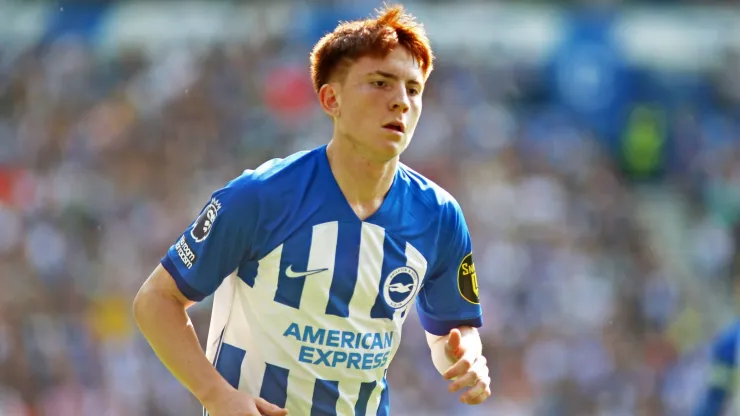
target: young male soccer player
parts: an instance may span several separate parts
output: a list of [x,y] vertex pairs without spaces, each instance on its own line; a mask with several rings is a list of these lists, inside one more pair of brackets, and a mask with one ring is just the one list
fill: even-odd
[[740,351],[740,322],[736,322],[725,330],[717,337],[712,346],[712,359],[707,388],[695,412],[695,416],[719,416],[730,410],[735,390],[740,386],[737,374],[740,364],[738,355]]
[[[352,415],[388,415],[390,405],[385,373],[399,345],[402,325],[411,305],[415,304],[429,343],[434,364],[450,383],[452,393],[464,389],[460,401],[478,405],[490,396],[490,378],[477,329],[482,323],[470,236],[459,206],[448,193],[398,161],[411,139],[421,111],[423,87],[432,69],[433,56],[424,30],[399,6],[385,8],[376,19],[344,23],[318,42],[311,56],[311,73],[322,109],[334,120],[334,134],[328,145],[267,163],[236,178],[214,194],[192,225],[179,237],[141,289],[133,305],[137,323],[164,365],[196,396],[211,415]],[[190,305],[215,292],[214,305],[205,358],[185,312]]]

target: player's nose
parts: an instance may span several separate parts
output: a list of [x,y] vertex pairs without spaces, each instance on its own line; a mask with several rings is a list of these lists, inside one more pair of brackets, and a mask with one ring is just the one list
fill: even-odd
[[400,111],[401,113],[405,113],[409,110],[410,106],[410,102],[409,97],[405,90],[397,92],[393,98],[391,102],[391,109],[395,111]]

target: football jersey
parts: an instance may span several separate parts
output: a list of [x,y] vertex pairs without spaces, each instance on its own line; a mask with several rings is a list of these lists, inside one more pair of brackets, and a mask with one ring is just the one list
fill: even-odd
[[353,211],[336,182],[327,159],[326,145],[282,159],[271,160],[254,170],[248,170],[213,194],[198,217],[170,248],[161,262],[186,297],[197,302],[214,293],[206,354],[220,373],[233,386],[289,410],[293,415],[388,415],[391,404],[385,373],[399,346],[402,326],[413,304],[426,331],[440,336],[461,325],[482,326],[477,281],[469,232],[459,205],[446,191],[400,163],[389,191],[378,211],[363,221]]

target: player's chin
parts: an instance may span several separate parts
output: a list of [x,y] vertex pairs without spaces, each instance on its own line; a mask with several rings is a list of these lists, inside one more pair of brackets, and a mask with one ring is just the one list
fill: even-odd
[[395,137],[388,138],[384,137],[376,143],[377,154],[381,154],[390,160],[400,155],[408,147],[409,140],[406,136],[400,137],[395,136]]
[[399,157],[403,152],[404,148],[384,148],[380,149],[376,152],[377,160],[380,161],[391,161]]

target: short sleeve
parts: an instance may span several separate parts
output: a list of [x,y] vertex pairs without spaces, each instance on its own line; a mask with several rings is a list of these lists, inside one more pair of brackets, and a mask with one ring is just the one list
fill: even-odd
[[436,261],[431,273],[420,292],[417,304],[417,309],[422,325],[427,332],[440,336],[448,334],[451,329],[466,325],[474,327],[482,327],[482,312],[480,304],[477,277],[473,258],[471,237],[461,209],[457,203],[453,201],[444,206],[438,240]]
[[224,187],[214,192],[194,222],[176,241],[161,260],[162,265],[172,276],[181,292],[190,300],[199,301],[213,293],[221,284],[226,277],[236,270],[241,262],[248,257],[252,251],[259,217],[258,185],[246,171],[243,175],[231,181]]

